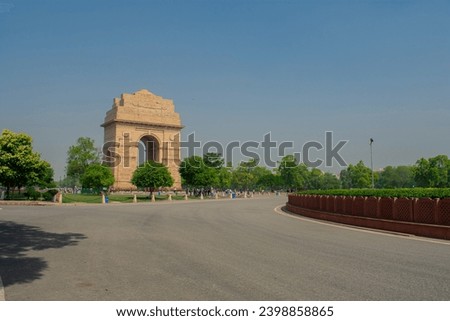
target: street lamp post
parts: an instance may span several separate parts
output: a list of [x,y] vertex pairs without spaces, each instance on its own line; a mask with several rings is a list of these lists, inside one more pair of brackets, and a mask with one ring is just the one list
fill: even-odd
[[371,178],[372,188],[376,187],[374,185],[374,178],[373,161],[373,150],[372,146],[374,141],[373,138],[370,138],[369,145],[370,145],[370,149],[371,165]]

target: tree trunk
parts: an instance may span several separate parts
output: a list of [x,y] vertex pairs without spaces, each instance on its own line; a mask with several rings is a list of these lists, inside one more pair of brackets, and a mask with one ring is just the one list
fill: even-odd
[[150,192],[149,198],[151,199],[154,191],[154,188],[149,188]]

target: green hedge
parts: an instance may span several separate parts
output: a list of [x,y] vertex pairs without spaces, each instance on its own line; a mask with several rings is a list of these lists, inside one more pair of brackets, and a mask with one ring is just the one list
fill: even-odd
[[367,197],[371,196],[380,197],[394,197],[423,198],[450,198],[450,188],[403,188],[401,189],[349,189],[327,190],[313,190],[301,191],[296,194],[303,195],[323,195],[346,196],[363,196]]

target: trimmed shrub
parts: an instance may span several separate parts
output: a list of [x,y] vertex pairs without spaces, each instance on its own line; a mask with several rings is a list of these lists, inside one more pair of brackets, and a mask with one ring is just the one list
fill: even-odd
[[299,195],[331,195],[335,196],[376,197],[416,198],[443,198],[450,197],[450,188],[402,188],[400,189],[350,189],[328,190],[311,190],[298,192]]

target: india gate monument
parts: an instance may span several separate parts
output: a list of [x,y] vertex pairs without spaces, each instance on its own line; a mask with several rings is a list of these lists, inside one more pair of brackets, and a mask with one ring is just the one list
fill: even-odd
[[167,166],[174,180],[173,189],[181,189],[181,179],[178,170],[180,162],[180,132],[182,128],[180,116],[175,110],[173,101],[156,95],[147,90],[143,89],[131,94],[124,93],[118,98],[114,98],[112,107],[106,114],[104,123],[100,126],[104,127],[104,153],[107,161],[112,167],[115,180],[113,188],[117,190],[133,190],[137,188],[130,182],[134,171],[141,164],[150,160],[161,163]]

